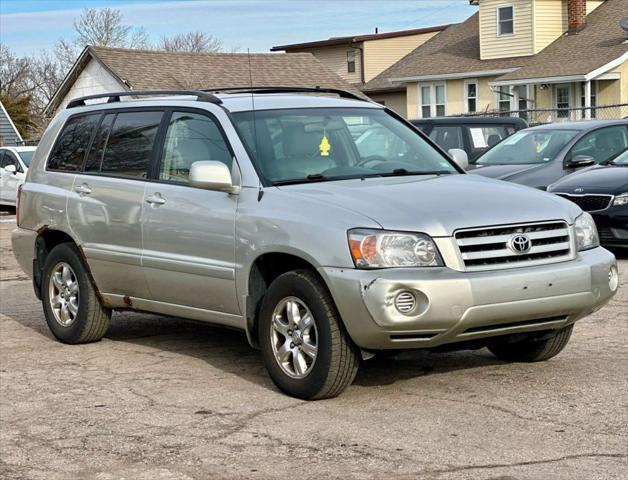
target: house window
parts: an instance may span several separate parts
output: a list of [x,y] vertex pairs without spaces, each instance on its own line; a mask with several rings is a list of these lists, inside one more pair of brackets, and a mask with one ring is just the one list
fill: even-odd
[[514,9],[512,5],[503,6],[497,7],[497,35],[499,36],[512,35],[514,32]]
[[511,109],[511,99],[512,97],[510,93],[510,88],[507,86],[500,86],[497,93],[498,101],[498,108],[499,112],[505,112],[506,117],[508,115]]
[[569,118],[570,96],[570,90],[569,85],[557,85],[555,91],[556,104],[557,114],[557,118]]
[[445,84],[429,84],[420,86],[420,94],[421,118],[427,118],[437,116],[445,116],[446,112],[446,108],[445,104],[446,100]]
[[477,111],[477,81],[470,81],[465,83],[464,87],[465,89],[465,95],[466,113],[473,113]]
[[356,52],[352,50],[347,52],[347,72],[350,73],[355,73],[356,71]]
[[[596,118],[597,109],[594,107],[597,107],[597,81],[591,81],[590,88],[591,86],[590,97],[590,118]],[[581,82],[580,87],[580,104],[582,108],[586,105],[585,98],[585,82]],[[586,118],[586,111],[584,108],[582,111],[582,118]]]
[[514,88],[516,97],[516,103],[518,112],[518,116],[526,120],[528,119],[528,110],[529,106],[528,103],[529,99],[528,86],[526,85],[519,85]]

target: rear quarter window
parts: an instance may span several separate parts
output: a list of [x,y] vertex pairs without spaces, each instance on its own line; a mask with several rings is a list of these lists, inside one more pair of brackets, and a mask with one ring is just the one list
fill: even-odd
[[65,124],[49,157],[47,164],[47,169],[52,170],[76,172],[81,170],[86,152],[89,147],[91,137],[100,117],[100,113],[83,115],[70,118]]

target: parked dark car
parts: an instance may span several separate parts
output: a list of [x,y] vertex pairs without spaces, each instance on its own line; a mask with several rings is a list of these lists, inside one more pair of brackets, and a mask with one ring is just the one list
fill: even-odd
[[471,173],[521,184],[545,190],[547,186],[580,169],[605,162],[616,156],[628,147],[628,120],[606,121],[598,120],[551,124],[529,128],[518,132],[482,154],[469,169]]
[[602,164],[582,170],[567,176],[548,187],[548,191],[570,200],[592,215],[596,223],[601,243],[608,246],[628,247],[628,149],[624,152]]
[[463,149],[467,154],[469,163],[473,163],[483,152],[517,131],[527,128],[528,124],[524,119],[516,117],[438,117],[434,118],[409,120],[410,122],[421,130],[446,151],[453,149]]

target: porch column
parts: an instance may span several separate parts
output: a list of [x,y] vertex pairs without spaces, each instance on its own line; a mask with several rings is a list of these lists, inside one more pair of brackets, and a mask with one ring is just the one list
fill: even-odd
[[591,109],[590,111],[591,103],[591,83],[590,81],[586,81],[584,85],[584,118],[588,120],[589,119],[591,118]]

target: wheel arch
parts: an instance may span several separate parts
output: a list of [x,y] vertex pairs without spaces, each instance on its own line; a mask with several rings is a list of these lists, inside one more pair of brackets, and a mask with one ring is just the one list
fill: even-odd
[[252,347],[259,348],[258,337],[258,318],[262,300],[268,288],[274,279],[285,273],[296,270],[308,270],[314,273],[329,292],[329,287],[326,281],[319,273],[315,264],[309,256],[301,252],[269,251],[260,254],[252,261],[246,279],[246,291],[244,308],[246,324],[246,335]]

